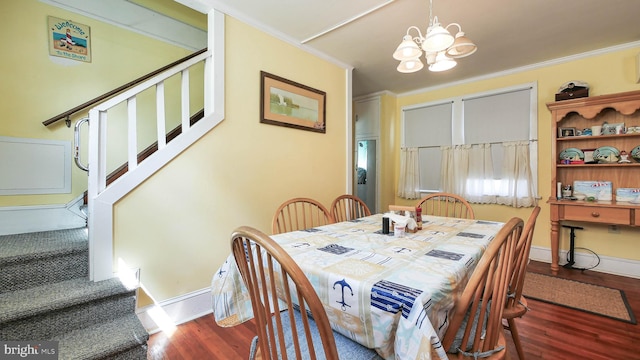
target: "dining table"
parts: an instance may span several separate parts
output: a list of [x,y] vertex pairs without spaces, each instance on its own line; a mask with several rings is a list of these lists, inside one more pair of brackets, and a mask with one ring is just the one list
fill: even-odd
[[[487,246],[505,223],[493,221],[422,215],[422,230],[402,234],[382,233],[383,213],[365,217],[302,230],[270,235],[298,264],[310,281],[324,306],[333,329],[367,347],[374,349],[383,359],[447,359],[446,351],[441,343],[455,304]],[[211,290],[214,319],[222,327],[239,325],[253,317],[250,299],[232,254],[212,276]]]

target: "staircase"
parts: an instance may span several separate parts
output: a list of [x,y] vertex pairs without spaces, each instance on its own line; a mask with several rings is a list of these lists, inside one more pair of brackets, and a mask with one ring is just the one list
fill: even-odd
[[94,282],[88,279],[88,237],[86,228],[71,229],[0,236],[0,341],[58,341],[58,359],[146,359],[148,334],[135,313],[135,288],[127,287],[117,278]]

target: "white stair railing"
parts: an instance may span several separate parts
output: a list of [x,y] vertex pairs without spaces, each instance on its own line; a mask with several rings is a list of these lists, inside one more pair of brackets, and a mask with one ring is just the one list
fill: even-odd
[[[201,54],[136,86],[129,90],[103,103],[89,111],[89,171],[88,188],[90,280],[99,281],[113,277],[113,205],[120,199],[223,120],[224,116],[224,15],[213,10],[209,15],[209,38],[208,51]],[[107,133],[108,111],[116,106],[127,103],[127,157],[128,171],[107,187]],[[156,87],[156,121],[158,150],[138,164],[137,101],[138,93]],[[165,115],[165,81],[176,74],[181,74],[181,134],[167,144],[166,140]],[[190,111],[189,70],[204,62],[204,117],[194,124],[190,125]]]

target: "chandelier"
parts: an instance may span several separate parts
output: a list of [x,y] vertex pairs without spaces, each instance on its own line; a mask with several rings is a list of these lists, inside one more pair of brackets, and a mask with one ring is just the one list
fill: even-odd
[[[437,16],[433,18],[432,0],[430,0],[430,5],[429,24],[424,37],[418,27],[414,26],[409,27],[402,41],[393,54],[394,59],[401,61],[397,68],[398,72],[407,73],[417,72],[422,69],[424,65],[420,59],[424,51],[429,70],[436,72],[449,70],[457,65],[455,59],[465,57],[474,53],[477,49],[476,45],[466,37],[459,24],[455,23],[451,23],[445,27],[440,26]],[[454,26],[459,30],[454,37],[447,29]],[[410,34],[411,30],[417,31],[417,36],[413,37]]]

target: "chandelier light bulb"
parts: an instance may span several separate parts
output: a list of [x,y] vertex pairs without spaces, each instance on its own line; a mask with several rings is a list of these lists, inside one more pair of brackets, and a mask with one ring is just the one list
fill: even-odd
[[455,39],[449,32],[438,23],[437,17],[436,16],[434,24],[427,29],[426,35],[422,43],[422,49],[427,52],[437,52],[445,50],[454,43]]
[[439,52],[437,55],[433,64],[430,64],[429,69],[430,71],[437,72],[449,70],[456,66],[457,62],[453,59],[446,56],[445,52]]
[[393,55],[394,59],[399,60],[407,60],[416,58],[422,55],[422,51],[418,46],[413,40],[411,36],[407,34],[403,38],[403,40],[399,46],[398,46]]
[[397,68],[398,71],[402,73],[411,73],[416,72],[420,70],[424,67],[423,63],[421,62],[419,58],[413,58],[415,59],[403,60],[401,61]]

